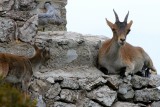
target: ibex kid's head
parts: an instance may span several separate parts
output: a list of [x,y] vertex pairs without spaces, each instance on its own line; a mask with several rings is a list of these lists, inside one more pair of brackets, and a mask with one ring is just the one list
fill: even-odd
[[114,9],[113,9],[115,16],[116,20],[114,24],[106,19],[106,21],[108,25],[111,29],[113,33],[113,39],[115,39],[120,46],[121,46],[125,44],[127,34],[130,32],[130,28],[133,22],[132,19],[128,24],[127,21],[129,13],[129,11],[127,14],[123,22],[121,22],[120,23],[119,18],[117,14]]
[[35,52],[35,56],[39,57],[39,61],[40,59],[42,63],[43,63],[48,60],[50,59],[50,53],[48,48],[45,48],[39,49],[35,44],[33,45],[36,53]]

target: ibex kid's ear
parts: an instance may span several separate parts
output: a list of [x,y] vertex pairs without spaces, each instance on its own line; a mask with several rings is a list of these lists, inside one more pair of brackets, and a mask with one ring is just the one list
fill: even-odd
[[131,29],[130,28],[133,22],[132,19],[127,25],[127,29]]
[[108,20],[107,21],[107,17],[106,19],[107,24],[112,30],[114,28],[114,24]]
[[33,46],[35,50],[39,50],[39,49],[36,44],[31,45]]

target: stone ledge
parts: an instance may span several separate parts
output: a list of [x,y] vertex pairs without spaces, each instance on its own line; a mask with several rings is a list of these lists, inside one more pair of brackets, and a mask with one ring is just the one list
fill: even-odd
[[36,38],[36,42],[41,44],[48,45],[48,46],[50,49],[51,55],[51,59],[48,61],[47,66],[48,64],[47,68],[52,68],[53,70],[67,67],[80,66],[90,66],[92,67],[96,65],[97,55],[99,48],[100,44],[101,46],[101,41],[103,41],[108,38],[106,37],[101,37],[90,35],[83,35],[78,33],[61,31],[57,31],[52,32],[38,32]]

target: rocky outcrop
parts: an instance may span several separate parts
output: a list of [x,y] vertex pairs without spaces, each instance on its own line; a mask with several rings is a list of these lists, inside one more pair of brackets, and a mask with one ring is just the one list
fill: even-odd
[[[53,32],[38,32],[35,38],[35,43],[39,46],[45,46],[49,47],[50,51],[51,57],[44,65],[42,65],[38,71],[34,73],[30,87],[30,91],[33,97],[38,99],[38,104],[40,105],[58,107],[58,106],[67,107],[90,107],[88,106],[95,107],[124,107],[122,106],[131,107],[143,107],[151,105],[155,106],[160,100],[159,96],[160,91],[156,88],[160,86],[159,80],[160,76],[158,75],[153,75],[149,78],[142,77],[135,75],[133,77],[129,76],[123,79],[118,75],[105,75],[100,71],[96,67],[97,51],[98,53],[99,46],[101,46],[101,41],[108,39],[105,37],[88,35],[84,35],[77,33],[72,32],[58,31]],[[7,52],[22,55],[32,56],[34,52],[32,47],[26,43],[15,44],[11,43],[7,44],[2,43],[0,48],[1,52]]]
[[[65,7],[67,3],[67,0],[1,0],[0,3],[0,29],[1,27],[0,34],[1,34],[0,37],[1,37],[0,42],[9,42],[19,38],[21,41],[28,42],[28,41],[31,42],[31,40],[30,39],[36,36],[37,30],[44,31],[65,31],[66,29],[66,12]],[[50,7],[54,8],[50,10],[47,12],[48,11],[45,6],[45,3],[48,2],[52,5]],[[46,16],[42,18],[38,16]],[[37,17],[34,16],[38,15],[37,16]]]

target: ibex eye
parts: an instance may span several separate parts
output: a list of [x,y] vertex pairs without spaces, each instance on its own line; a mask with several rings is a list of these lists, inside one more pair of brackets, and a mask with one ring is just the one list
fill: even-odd
[[114,28],[112,28],[112,30],[115,34],[116,33],[116,29]]

